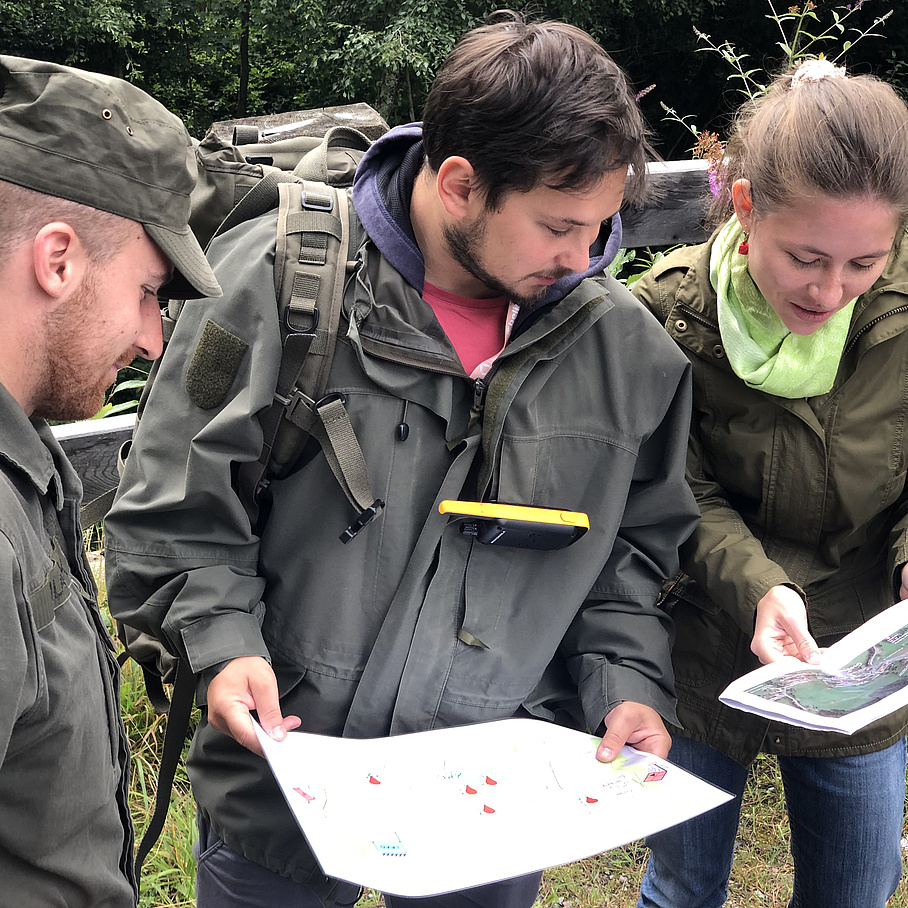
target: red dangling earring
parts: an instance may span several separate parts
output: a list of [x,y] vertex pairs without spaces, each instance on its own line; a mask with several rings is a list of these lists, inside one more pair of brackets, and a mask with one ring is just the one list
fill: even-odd
[[739,243],[738,252],[740,255],[747,256],[749,252],[749,234],[745,231],[743,240]]

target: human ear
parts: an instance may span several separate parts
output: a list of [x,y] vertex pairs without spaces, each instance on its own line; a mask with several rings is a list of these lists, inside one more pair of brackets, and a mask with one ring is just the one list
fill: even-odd
[[450,216],[460,219],[468,216],[478,194],[475,187],[475,172],[469,161],[461,156],[453,156],[444,160],[438,170],[436,177],[436,187],[439,198],[445,210]]
[[754,214],[750,182],[746,179],[738,179],[732,184],[731,193],[732,201],[737,219],[745,231],[749,233]]
[[44,225],[36,234],[33,243],[33,263],[36,281],[47,296],[57,304],[65,300],[80,283],[85,272],[87,263],[85,250],[73,228],[65,222],[55,222]]

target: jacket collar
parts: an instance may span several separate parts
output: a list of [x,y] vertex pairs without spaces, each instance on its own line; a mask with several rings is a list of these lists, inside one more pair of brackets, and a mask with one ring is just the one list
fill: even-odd
[[719,329],[716,296],[709,279],[709,258],[713,239],[704,244],[683,249],[664,259],[654,267],[654,276],[658,279],[660,274],[676,267],[681,268],[684,273],[672,298],[664,300],[661,318],[668,332],[682,348],[709,359],[717,365],[729,368]]
[[[356,333],[364,344],[384,358],[456,374],[462,374],[462,367],[450,342],[440,327],[429,305],[385,256],[365,254],[365,265],[354,293],[345,300],[345,311],[348,318],[356,323]],[[608,286],[614,279],[609,276],[598,279],[582,281],[555,306],[546,307],[519,335],[513,333],[504,356],[531,346],[576,318],[580,310],[595,310],[601,315],[613,307]],[[364,248],[367,254],[372,245],[370,241]]]
[[51,449],[57,446],[50,429],[43,419],[30,420],[6,388],[0,382],[0,424],[3,428],[0,437],[0,458],[25,476],[41,494],[50,494],[58,508],[63,504],[63,487]]
[[884,271],[870,289],[862,297],[856,306],[846,350],[859,341],[869,341],[871,334],[876,341],[905,331],[908,326],[908,252],[908,228],[904,228],[898,236]]

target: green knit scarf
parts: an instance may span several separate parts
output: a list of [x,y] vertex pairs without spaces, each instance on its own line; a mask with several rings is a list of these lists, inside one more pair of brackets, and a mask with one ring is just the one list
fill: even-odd
[[710,281],[717,294],[720,335],[732,369],[748,386],[772,395],[789,399],[808,397],[827,393],[832,387],[847,337],[855,300],[833,315],[812,334],[800,335],[791,333],[765,299],[750,276],[747,257],[736,251],[744,233],[736,218],[732,217],[717,235],[710,256]]

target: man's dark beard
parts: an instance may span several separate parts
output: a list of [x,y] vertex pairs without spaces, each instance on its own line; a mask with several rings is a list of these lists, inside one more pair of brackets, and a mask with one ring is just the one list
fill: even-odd
[[[461,267],[491,290],[500,293],[518,305],[527,306],[537,302],[546,295],[549,287],[541,286],[537,292],[529,296],[519,294],[514,288],[506,286],[497,278],[485,269],[480,261],[476,251],[485,235],[487,220],[485,216],[480,216],[474,223],[467,227],[444,225],[444,237],[450,254]],[[557,278],[571,273],[568,269],[553,276]]]

